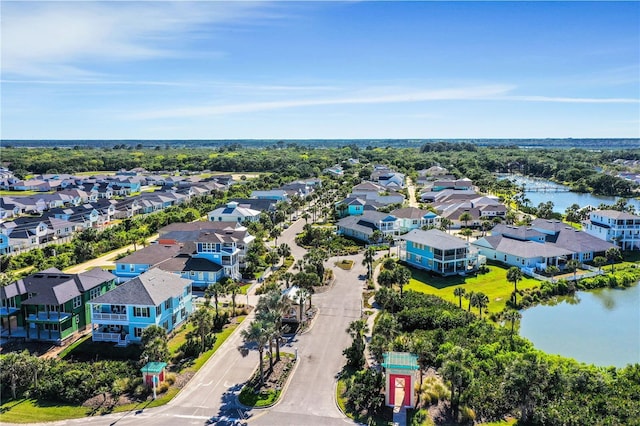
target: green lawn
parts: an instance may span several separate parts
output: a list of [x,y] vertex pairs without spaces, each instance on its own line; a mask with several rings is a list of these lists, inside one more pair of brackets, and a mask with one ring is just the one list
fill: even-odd
[[0,190],[0,196],[13,196],[17,197],[24,196],[31,196],[39,194],[51,194],[55,192],[56,191],[49,191],[45,192],[28,190],[24,191]]
[[[431,276],[423,271],[412,269],[412,278],[410,283],[403,288],[406,290],[413,290],[419,292],[435,295],[444,299],[458,304],[459,300],[453,293],[455,288],[459,286],[463,287],[467,291],[482,292],[488,296],[490,301],[488,309],[488,312],[498,313],[504,309],[507,301],[511,296],[513,289],[513,283],[506,281],[507,268],[490,265],[488,273],[475,276],[463,277],[458,276],[452,277],[445,277]],[[539,286],[540,282],[532,278],[524,277],[518,284],[519,289],[531,288]],[[462,303],[465,308],[468,302],[463,298]]]
[[0,423],[29,423],[55,421],[63,419],[81,418],[86,416],[90,413],[90,408],[79,406],[65,405],[57,403],[48,403],[31,399],[24,399],[17,401],[12,400],[5,403],[0,406]]

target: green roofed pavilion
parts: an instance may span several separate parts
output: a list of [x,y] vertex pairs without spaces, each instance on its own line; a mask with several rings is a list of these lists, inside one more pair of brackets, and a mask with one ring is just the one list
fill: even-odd
[[419,368],[417,359],[417,355],[405,352],[387,352],[383,354],[383,361],[382,366],[388,369],[413,370],[417,370]]
[[148,362],[145,366],[141,368],[140,372],[147,374],[160,374],[164,369],[167,365],[167,363],[163,362]]

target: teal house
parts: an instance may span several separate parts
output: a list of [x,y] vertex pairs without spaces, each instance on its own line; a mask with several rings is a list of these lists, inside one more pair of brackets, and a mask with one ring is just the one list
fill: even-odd
[[131,343],[141,344],[142,331],[150,325],[157,325],[162,327],[169,333],[186,320],[193,310],[191,280],[185,279],[173,273],[167,272],[154,268],[122,284],[110,291],[90,301],[91,311],[92,335],[92,341],[114,342],[119,346],[126,346]]
[[417,229],[399,237],[402,241],[400,252],[401,259],[411,266],[417,268],[431,271],[444,276],[468,273],[475,268],[477,256],[470,251],[469,243],[463,240],[436,229],[432,229],[425,231]]

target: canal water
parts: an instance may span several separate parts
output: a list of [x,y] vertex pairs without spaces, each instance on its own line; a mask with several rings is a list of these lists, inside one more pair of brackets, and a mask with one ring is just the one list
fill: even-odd
[[601,289],[577,293],[574,298],[563,297],[550,304],[534,306],[521,312],[520,335],[532,341],[535,347],[546,352],[576,359],[578,361],[597,365],[622,367],[631,363],[640,363],[640,284],[627,289]]
[[[508,179],[519,185],[525,184],[525,195],[530,201],[531,207],[536,207],[541,203],[552,201],[554,205],[554,212],[565,213],[566,209],[572,205],[577,204],[581,207],[585,207],[589,205],[596,207],[603,203],[609,205],[613,205],[620,197],[594,195],[589,193],[583,193],[567,192],[569,187],[544,179],[533,178],[516,175],[501,175],[499,179]],[[635,206],[636,212],[640,212],[640,200],[636,199],[630,198],[627,204]],[[556,192],[559,189],[566,192]]]

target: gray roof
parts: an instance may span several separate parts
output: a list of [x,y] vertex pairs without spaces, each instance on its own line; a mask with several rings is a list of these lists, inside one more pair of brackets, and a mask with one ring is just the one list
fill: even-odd
[[79,274],[67,274],[55,268],[51,268],[28,276],[15,283],[11,284],[5,288],[5,293],[6,297],[12,297],[19,294],[35,293],[34,295],[21,303],[29,305],[42,305],[47,304],[56,305],[60,305],[105,282],[115,279],[115,276],[108,272],[98,268]]
[[507,225],[501,224],[497,224],[492,228],[491,233],[493,235],[503,235],[522,240],[527,240],[536,237],[538,238],[547,236],[546,234],[528,227]]
[[141,249],[128,256],[122,258],[116,261],[116,264],[143,264],[154,265],[176,255],[180,250],[180,245],[176,244],[153,244]]
[[194,258],[183,254],[159,263],[156,267],[164,271],[172,272],[185,271],[211,271],[216,272],[222,269],[223,267],[205,258]]
[[155,268],[142,274],[135,278],[120,285],[114,289],[92,300],[91,304],[117,304],[126,305],[157,306],[166,300],[172,297],[177,297],[183,293],[184,287],[191,284],[191,280],[184,279],[175,274]]
[[427,231],[416,229],[400,237],[402,240],[409,241],[444,250],[447,250],[468,247],[468,244],[463,240],[457,237],[452,236],[442,231],[435,229],[425,230]]
[[592,213],[594,213],[610,218],[614,219],[627,220],[640,219],[640,216],[631,214],[626,212],[619,211],[613,210],[597,210]]
[[616,245],[584,232],[569,227],[560,231],[555,240],[555,244],[560,247],[579,253],[592,252],[596,253],[605,252],[610,248],[616,247]]
[[231,233],[237,238],[244,239],[248,231],[237,222],[223,222],[201,221],[186,223],[175,223],[164,227],[159,230],[160,240],[174,240],[183,243],[196,241],[201,232],[220,233],[224,234]]
[[392,215],[399,218],[414,219],[420,219],[430,212],[429,211],[420,209],[413,207],[408,207],[406,208],[402,208],[391,211]]
[[494,235],[482,238],[472,243],[474,245],[480,247],[490,247],[500,252],[524,258],[547,257],[555,257],[571,255],[572,251],[558,246],[554,244],[545,242],[524,241],[511,238],[501,235]]

